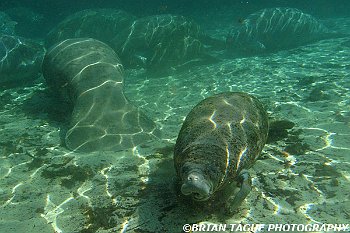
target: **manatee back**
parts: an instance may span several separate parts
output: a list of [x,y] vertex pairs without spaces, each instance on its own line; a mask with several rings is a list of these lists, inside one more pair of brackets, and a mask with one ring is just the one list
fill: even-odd
[[77,95],[87,90],[95,87],[101,85],[104,81],[109,80],[123,84],[123,68],[118,56],[108,45],[100,41],[90,38],[76,38],[62,41],[50,48],[45,56],[42,67],[44,77],[48,85],[51,87],[59,89],[74,89],[74,92],[63,90],[63,95],[65,95],[67,91],[74,102]]
[[271,52],[295,47],[328,38],[333,38],[337,37],[337,33],[333,32],[327,28],[318,20],[312,16],[301,11],[295,8],[269,8],[263,9],[248,16],[238,30],[234,29],[229,33],[228,40],[229,41],[228,48],[235,50],[241,50],[244,52],[258,53],[265,52]]
[[178,175],[181,175],[182,166],[186,163],[200,164],[211,167],[215,165],[216,169],[207,168],[208,172],[215,170],[220,174],[208,174],[208,176],[219,177],[224,182],[235,178],[241,170],[252,166],[259,155],[266,141],[268,132],[268,116],[262,105],[258,99],[246,93],[238,92],[225,92],[205,99],[195,106],[188,115],[179,133],[174,152],[174,159],[175,165]]
[[74,39],[68,39],[57,44],[50,49],[45,56],[42,68],[45,79],[50,87],[62,96],[62,98],[71,102],[74,107],[71,116],[69,129],[67,130],[65,138],[65,143],[68,148],[72,150],[82,152],[105,151],[117,151],[132,148],[136,146],[158,137],[159,133],[154,122],[145,115],[140,109],[129,102],[124,94],[123,85],[123,67],[118,57],[111,47],[100,41],[89,38],[76,38]]

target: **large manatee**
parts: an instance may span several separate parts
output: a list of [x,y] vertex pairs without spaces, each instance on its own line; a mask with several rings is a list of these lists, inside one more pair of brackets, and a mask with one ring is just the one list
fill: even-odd
[[155,137],[157,133],[156,125],[144,114],[136,107],[129,102],[125,96],[123,90],[123,67],[116,53],[107,45],[95,39],[83,38],[68,39],[61,42],[52,47],[47,53],[44,59],[43,66],[43,74],[49,86],[66,98],[70,100],[74,106],[73,112],[71,118],[70,127],[65,136],[65,142],[68,148],[76,151],[119,150],[133,147],[150,139]]
[[276,51],[295,47],[320,40],[339,36],[339,34],[328,29],[314,17],[295,8],[266,8],[250,15],[242,21],[242,25],[238,28],[233,28],[230,32],[226,40],[228,50],[230,50],[234,53],[246,55],[263,53]]
[[261,152],[267,139],[268,131],[268,116],[262,105],[257,98],[245,93],[239,92],[225,92],[205,99],[195,106],[187,116],[183,124],[177,139],[174,151],[174,160],[176,172],[181,184],[181,192],[185,195],[192,196],[194,200],[201,201],[207,200],[214,196],[217,192],[235,183],[241,184],[241,188],[230,205],[230,210],[235,210],[247,196],[251,189],[251,181],[247,172],[241,172],[251,167],[257,159]]

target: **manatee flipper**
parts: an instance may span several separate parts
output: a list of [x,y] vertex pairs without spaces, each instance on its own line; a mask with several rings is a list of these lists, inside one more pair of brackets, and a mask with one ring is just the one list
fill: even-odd
[[239,179],[238,181],[241,185],[239,192],[236,194],[232,202],[228,203],[229,205],[229,211],[231,212],[235,212],[242,203],[247,196],[250,192],[252,188],[252,183],[251,178],[248,172],[242,172],[238,178]]

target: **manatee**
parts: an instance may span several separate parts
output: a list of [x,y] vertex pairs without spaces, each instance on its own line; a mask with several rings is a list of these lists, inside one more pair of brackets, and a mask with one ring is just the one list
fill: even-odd
[[85,37],[92,38],[99,40],[111,46],[111,40],[118,36],[120,32],[129,27],[136,17],[124,11],[115,9],[101,8],[103,9],[89,9],[77,12],[67,17],[54,28],[50,31],[46,38],[45,43],[47,47],[53,46],[54,44],[66,39],[75,38],[81,38]]
[[242,202],[251,190],[251,179],[246,169],[250,168],[255,162],[259,156],[266,142],[268,134],[268,116],[259,100],[251,95],[241,92],[226,92],[206,98],[194,107],[187,116],[179,133],[174,150],[174,163],[182,194],[192,197],[196,201],[205,201],[213,198],[219,191],[231,186],[235,183],[240,185],[240,189],[230,204],[230,210],[235,210]]
[[241,26],[238,28],[233,28],[227,37],[226,41],[228,50],[234,53],[246,55],[273,52],[285,49],[288,49],[320,40],[330,38],[334,38],[340,36],[340,34],[330,30],[327,28],[314,17],[295,8],[267,8],[252,14],[243,20]]
[[202,53],[202,44],[199,39],[200,33],[200,26],[193,21],[182,16],[167,14],[144,17],[136,20],[132,24],[113,39],[112,46],[126,64],[130,67],[142,67],[147,68],[150,70],[156,70],[168,68],[174,66],[188,62],[190,60],[198,58]]
[[27,84],[33,81],[38,78],[41,72],[41,66],[45,52],[44,46],[40,43],[36,41],[13,35],[0,35],[0,84],[5,85],[10,85],[10,86],[22,84]]
[[116,53],[109,46],[102,42],[91,38],[77,38],[75,39],[68,39],[61,42],[52,47],[46,54],[44,59],[42,68],[44,77],[48,85],[55,91],[60,93],[61,97],[67,99],[74,106],[70,122],[70,126],[65,136],[65,142],[67,147],[72,150],[81,152],[100,151],[113,151],[131,148],[149,140],[157,138],[159,133],[154,122],[147,117],[143,112],[128,101],[123,91],[123,67]]

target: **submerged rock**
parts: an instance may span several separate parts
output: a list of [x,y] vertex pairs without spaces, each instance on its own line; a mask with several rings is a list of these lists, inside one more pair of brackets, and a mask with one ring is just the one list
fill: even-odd
[[42,62],[45,52],[44,46],[38,42],[20,37],[11,35],[0,35],[0,83],[3,84],[11,84],[9,85],[27,83],[36,79],[41,71],[41,66]]
[[229,34],[226,41],[228,50],[238,54],[247,55],[272,52],[295,47],[328,38],[337,37],[337,33],[330,30],[322,24],[314,17],[295,8],[267,8],[252,14],[242,21],[242,25],[237,29],[232,29]]
[[60,23],[52,30],[49,33],[46,39],[45,45],[49,47],[56,43],[66,39],[73,38],[87,37],[96,39],[101,41],[110,45],[111,40],[117,36],[123,29],[128,28],[131,23],[135,20],[135,16],[129,14],[124,11],[120,10],[112,9],[90,9],[86,10],[80,11],[69,16]]
[[341,44],[341,45],[346,47],[350,47],[350,40],[347,40],[342,43]]
[[330,88],[326,86],[317,86],[319,87],[314,87],[306,98],[305,100],[307,101],[314,102],[328,100],[332,99],[331,98],[331,97],[327,92],[327,88]]
[[268,140],[267,138],[268,143],[270,143],[278,141],[283,139],[288,138],[288,130],[292,129],[295,125],[295,123],[291,121],[287,120],[275,120],[269,122],[269,127]]
[[130,27],[121,32],[113,41],[112,46],[120,56],[124,64],[132,67],[141,66],[151,69],[163,69],[167,67],[179,65],[191,60],[199,57],[202,51],[202,45],[198,38],[200,35],[200,28],[196,23],[181,16],[167,14],[165,15],[158,15],[141,18],[133,22]]

